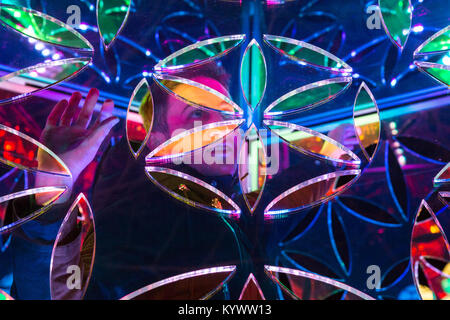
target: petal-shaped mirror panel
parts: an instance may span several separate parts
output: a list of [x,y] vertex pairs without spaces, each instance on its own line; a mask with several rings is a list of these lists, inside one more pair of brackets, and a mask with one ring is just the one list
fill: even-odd
[[[61,196],[67,189],[67,187],[59,187],[43,187],[26,190],[6,195],[0,196],[0,208],[5,208],[5,214],[0,215],[0,234],[9,232],[27,222],[38,217],[47,211]],[[42,201],[35,201],[40,198],[40,199],[46,199]]]
[[[414,282],[422,299],[439,299],[448,298],[448,294],[442,289],[441,277],[448,279],[450,276],[450,266],[446,268],[450,263],[450,247],[446,236],[435,214],[429,204],[423,199],[418,210],[412,232],[411,243],[411,263],[413,270],[413,274]],[[448,210],[439,214],[449,214]],[[434,267],[429,267],[432,262]]]
[[242,92],[247,103],[253,110],[257,107],[263,98],[267,82],[267,67],[263,52],[257,41],[254,38],[248,45],[244,52],[241,64],[241,71],[240,75]]
[[[372,297],[350,286],[335,280],[315,274],[293,269],[275,266],[270,266],[266,265],[264,268],[267,275],[289,295],[294,299],[303,300],[333,300],[337,299],[342,300],[375,300]],[[284,278],[280,276],[284,274]],[[343,294],[337,294],[341,292]]]
[[450,66],[448,65],[444,65],[431,62],[419,61],[414,61],[415,65],[418,67],[419,71],[423,72],[431,77],[440,83],[450,87]]
[[411,5],[410,0],[378,0],[379,10],[381,17],[382,24],[385,31],[393,43],[402,50],[407,40],[411,30],[412,13],[413,9]]
[[4,4],[0,4],[0,22],[13,30],[31,38],[48,43],[73,49],[93,51],[93,47],[83,36],[70,26],[56,19],[41,12],[19,6]]
[[118,35],[124,26],[127,20],[130,10],[131,4],[131,0],[97,0],[97,4],[96,9],[98,29],[103,43],[106,49],[111,45]]
[[0,301],[5,300],[14,300],[11,296],[4,291],[0,289]]
[[[368,161],[371,161],[378,147],[380,139],[381,129],[381,121],[378,107],[374,97],[367,85],[363,81],[360,86],[357,93],[354,104],[353,115],[354,125],[359,144]],[[368,124],[370,124],[370,131],[363,129]]]
[[417,58],[418,56],[430,54],[446,52],[450,50],[450,25],[442,29],[434,34],[419,46],[414,52],[414,58]]
[[226,54],[240,45],[245,40],[245,35],[228,35],[230,36],[225,36],[209,39],[195,43],[175,52],[159,62],[154,68],[155,71],[171,71],[180,69],[209,62]]
[[209,299],[223,287],[234,275],[236,271],[236,266],[223,266],[199,270],[178,275],[153,283],[123,297],[121,300],[202,300]]
[[160,86],[170,94],[189,104],[211,111],[217,111],[227,115],[236,116],[242,116],[243,112],[241,108],[228,97],[214,89],[197,82],[183,78],[175,76],[163,74],[155,74],[156,81]]
[[340,77],[336,78],[323,80],[306,85],[289,92],[276,100],[269,105],[264,112],[264,117],[267,118],[286,115],[307,110],[325,103],[335,98],[349,87],[352,82],[352,77]]
[[92,271],[95,257],[96,243],[96,236],[94,218],[91,207],[85,195],[81,192],[69,209],[61,225],[54,243],[50,264],[50,286],[51,298],[54,300],[81,300],[84,296],[90,281]]
[[435,187],[439,187],[438,186],[450,183],[450,162],[442,168],[442,169],[434,178],[433,182],[434,182]]
[[239,297],[239,300],[265,300],[264,294],[263,293],[253,273],[251,273],[247,279]]
[[334,197],[346,189],[356,181],[362,170],[356,169],[354,170],[345,170],[328,173],[303,182],[283,192],[268,204],[264,211],[265,218],[270,218],[268,219],[284,217],[287,214],[319,204]]
[[[349,149],[340,143],[325,135],[313,130],[292,123],[270,120],[264,120],[264,124],[274,133],[289,144],[289,146],[305,154],[328,160],[343,165],[358,166],[361,164],[361,160]],[[316,142],[313,147],[309,146],[312,139]]]
[[263,192],[266,180],[267,159],[264,144],[254,124],[250,129],[245,133],[244,142],[241,146],[239,160],[239,179],[243,195],[248,208],[252,215],[256,208]]
[[193,128],[189,130],[185,130],[164,142],[148,154],[146,158],[147,163],[151,163],[164,161],[168,161],[171,159],[179,158],[202,148],[210,145],[220,140],[238,128],[242,124],[244,120],[228,120],[230,121],[217,122]]
[[199,179],[187,174],[174,170],[166,168],[147,166],[146,171],[147,175],[153,183],[173,197],[191,206],[203,209],[232,217],[239,217],[241,211],[235,202],[221,191],[209,184]]
[[[127,112],[126,121],[126,131],[127,141],[131,152],[136,159],[137,159],[147,143],[149,138],[153,123],[153,99],[149,84],[144,77],[139,83],[134,90],[130,99]],[[149,110],[142,108],[142,105],[149,105]]]
[[268,35],[264,35],[265,42],[276,51],[289,58],[304,64],[307,64],[326,69],[337,72],[348,73],[352,73],[352,68],[346,63],[332,54],[320,48],[305,42],[280,36]]
[[10,166],[32,171],[37,171],[63,176],[72,177],[69,169],[59,157],[44,145],[32,138],[16,130],[0,124],[0,161]]
[[0,78],[0,89],[15,93],[6,99],[0,100],[0,104],[8,103],[16,100],[25,98],[31,94],[45,89],[55,85],[62,81],[72,78],[86,68],[91,62],[93,58],[80,57],[82,58],[71,58],[46,62],[31,66],[6,75]]

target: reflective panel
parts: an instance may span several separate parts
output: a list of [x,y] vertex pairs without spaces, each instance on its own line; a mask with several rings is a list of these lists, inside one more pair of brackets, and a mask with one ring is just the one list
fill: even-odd
[[245,133],[244,142],[241,146],[239,161],[239,178],[242,192],[246,203],[252,215],[258,204],[263,192],[266,180],[266,153],[265,148],[257,129],[253,124],[250,129]]
[[338,281],[315,274],[306,272],[299,270],[281,267],[265,265],[265,273],[286,293],[293,299],[306,300],[375,300],[372,297],[352,287]]
[[300,87],[282,96],[270,104],[264,112],[265,117],[271,117],[285,115],[303,111],[325,103],[335,98],[349,87],[352,82],[352,77],[340,77],[326,80],[323,80]]
[[303,209],[319,204],[335,196],[349,187],[354,182],[361,172],[360,170],[346,170],[342,171],[338,171],[322,175],[312,179],[303,182],[287,190],[282,193],[269,203],[265,209],[264,214],[266,218],[277,218],[292,211]]
[[387,35],[390,37],[391,41],[402,50],[407,40],[411,30],[412,12],[412,8],[410,0],[379,0],[378,2],[383,26]]
[[433,182],[434,182],[435,187],[448,183],[450,183],[450,163],[447,163],[442,169],[434,178]]
[[377,149],[380,139],[380,130],[381,124],[379,112],[375,99],[365,82],[363,81],[360,86],[354,102],[353,117],[355,129],[360,146],[364,154],[369,161],[371,161]]
[[159,62],[154,68],[155,71],[164,71],[175,70],[191,66],[202,64],[213,60],[228,53],[242,43],[245,38],[245,35],[233,35],[229,36],[226,36],[214,38],[198,42],[195,43],[175,52]]
[[[449,295],[443,287],[444,283],[450,278],[450,246],[441,226],[432,209],[426,201],[423,200],[418,210],[413,228],[411,242],[411,263],[413,270],[414,282],[422,299],[427,300],[444,299],[448,299]],[[439,215],[449,214],[448,209]]]
[[447,86],[450,86],[450,65],[444,65],[430,62],[420,61],[414,61],[415,65],[417,66],[419,70],[427,74],[439,82]]
[[[13,206],[13,210],[8,210],[5,215],[0,215],[0,234],[9,232],[25,223],[26,222],[36,218],[46,212],[60,197],[66,190],[66,187],[42,187],[38,188],[30,189],[6,195],[0,196],[0,208],[5,209],[10,205]],[[39,197],[46,200],[38,204],[36,200]]]
[[41,63],[6,75],[0,78],[0,89],[3,90],[13,92],[12,96],[5,99],[0,100],[0,104],[2,104],[24,98],[32,94],[55,85],[62,81],[70,79],[79,73],[91,63],[92,59],[90,58],[69,58],[66,59]]
[[233,200],[219,190],[207,183],[190,175],[174,170],[166,168],[147,166],[146,171],[147,175],[153,183],[154,183],[164,191],[168,193],[175,198],[191,206],[200,208],[229,216],[240,216],[241,210]]
[[203,300],[211,298],[214,294],[221,290],[226,283],[233,277],[236,271],[236,266],[224,266],[199,270],[182,274],[153,283],[125,296],[120,300]]
[[0,124],[0,161],[8,165],[22,169],[42,172],[71,177],[69,169],[59,157],[44,145],[30,137],[16,130]]
[[129,13],[131,4],[131,0],[97,0],[97,5],[96,9],[98,29],[103,43],[107,50],[112,43],[116,38],[125,24]]
[[5,300],[14,300],[11,296],[4,291],[0,289],[0,301]]
[[265,300],[264,294],[263,293],[253,273],[251,273],[247,279],[246,281],[239,297],[239,300]]
[[302,64],[307,64],[326,69],[338,72],[348,73],[352,72],[352,68],[346,63],[332,54],[320,48],[305,42],[280,36],[270,35],[264,35],[264,41],[275,50],[291,59],[299,62]]
[[257,41],[254,38],[249,44],[244,52],[241,64],[241,85],[244,97],[248,105],[253,109],[257,107],[263,98],[267,82],[267,68],[263,52]]
[[235,130],[242,124],[244,120],[232,120],[228,121],[218,122],[197,127],[189,130],[185,130],[166,141],[157,147],[146,157],[146,161],[150,163],[152,162],[167,161],[167,160],[180,157],[189,153],[207,146],[221,139]]
[[[358,166],[361,164],[361,160],[349,149],[340,143],[325,135],[310,129],[290,123],[271,120],[264,120],[264,124],[268,126],[273,132],[289,144],[289,146],[303,153],[339,163],[354,166]],[[316,143],[311,147],[310,141],[314,139]]]
[[92,46],[83,36],[70,26],[56,19],[41,12],[22,7],[12,5],[0,4],[0,22],[6,26],[28,37],[41,41],[74,49],[85,50],[94,50]]
[[166,91],[189,104],[230,115],[238,116],[242,116],[243,112],[241,108],[228,97],[214,89],[198,82],[174,76],[162,74],[155,74],[155,78],[157,79],[157,83]]
[[96,243],[96,236],[94,219],[92,210],[88,201],[82,192],[76,199],[68,211],[59,229],[53,248],[50,266],[50,284],[51,298],[54,300],[78,300],[83,299],[90,280],[95,257]]
[[447,27],[439,31],[433,35],[420,45],[414,52],[414,57],[422,55],[445,52],[450,50],[450,26]]
[[[126,122],[126,131],[127,139],[130,150],[135,158],[137,159],[148,141],[153,123],[153,98],[147,81],[144,77],[139,83],[134,90],[128,106]],[[151,117],[143,116],[141,108],[142,104],[150,104],[150,109],[148,112],[152,115]]]

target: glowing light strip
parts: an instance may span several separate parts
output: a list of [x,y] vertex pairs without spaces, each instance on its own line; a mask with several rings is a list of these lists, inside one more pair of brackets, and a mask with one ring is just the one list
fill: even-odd
[[[264,117],[271,117],[280,115],[284,115],[298,112],[308,110],[312,108],[323,104],[335,98],[346,90],[351,85],[352,81],[352,77],[339,77],[335,78],[329,79],[315,82],[298,88],[294,90],[287,93],[276,100],[269,105],[264,112]],[[284,101],[300,93],[313,89],[335,83],[346,83],[346,85],[335,94],[327,97],[326,98],[311,104],[299,107],[299,108],[283,111],[269,112],[271,110]]]
[[0,4],[0,11],[1,13],[2,7],[17,10],[17,9],[31,14],[35,16],[41,17],[52,22],[65,29],[72,33],[85,43],[90,49],[67,46],[63,44],[47,41],[38,37],[26,34],[19,31],[14,28],[3,22],[0,22],[7,27],[24,36],[35,39],[39,41],[59,46],[77,50],[84,51],[94,51],[94,48],[90,42],[85,38],[77,31],[75,29],[59,20],[44,13],[24,7],[14,5],[6,4]]
[[[286,213],[313,206],[319,203],[321,203],[343,192],[344,191],[357,180],[361,172],[358,168],[354,170],[346,170],[333,172],[325,174],[303,182],[289,189],[282,193],[269,203],[269,205],[265,208],[264,213],[265,218],[275,218]],[[306,205],[300,207],[288,209],[279,210],[275,211],[270,211],[271,208],[282,199],[299,190],[315,183],[346,175],[355,175],[356,177],[345,185],[346,187],[341,190],[321,199],[312,202]]]
[[0,227],[0,234],[11,230],[23,224],[28,221],[33,219],[40,215],[50,208],[52,204],[60,198],[63,193],[67,190],[67,186],[61,187],[43,187],[31,189],[26,190],[10,194],[0,197],[0,203],[1,203],[15,199],[32,195],[43,193],[56,192],[60,192],[57,196],[53,198],[51,202],[43,205],[43,207],[33,212],[27,216],[5,226]]
[[[349,149],[340,143],[329,137],[316,131],[310,129],[302,126],[291,123],[284,122],[271,120],[263,120],[264,124],[269,127],[269,129],[283,140],[287,142],[291,147],[303,153],[322,158],[335,162],[356,165],[360,165],[361,161],[358,156]],[[354,161],[343,160],[334,158],[307,150],[296,145],[285,139],[281,133],[279,134],[276,130],[270,129],[270,125],[285,127],[294,130],[300,131],[299,138],[305,132],[310,135],[317,137],[331,144],[340,149],[353,158]],[[289,137],[294,139],[298,136],[294,133],[290,133]]]
[[327,278],[316,274],[310,273],[295,269],[281,267],[275,266],[265,265],[264,267],[266,271],[267,271],[274,282],[278,282],[278,280],[272,272],[278,273],[282,273],[290,275],[302,277],[329,284],[333,286],[344,290],[362,298],[366,300],[376,300],[368,295],[352,287],[338,281]]
[[[201,149],[206,147],[222,139],[226,136],[235,131],[245,120],[241,119],[239,120],[232,120],[220,122],[216,122],[201,126],[196,127],[189,130],[184,131],[177,135],[167,140],[157,147],[145,157],[148,163],[157,162],[183,156]],[[234,125],[237,127],[232,130],[221,137],[208,144],[201,146],[201,147],[184,152],[176,154],[167,155],[158,157],[154,157],[157,153],[175,141],[180,140],[185,137],[205,130],[225,126],[229,126]]]
[[17,167],[21,169],[34,171],[38,171],[51,174],[63,176],[72,177],[71,173],[69,169],[66,165],[58,156],[45,146],[36,140],[23,133],[9,127],[0,124],[0,130],[3,130],[17,136],[22,139],[23,139],[33,144],[47,153],[58,162],[59,165],[63,167],[67,174],[63,173],[53,172],[42,171],[37,169],[29,168],[13,162],[7,160],[0,157],[0,162],[3,162],[13,167]]
[[301,60],[294,56],[283,52],[278,48],[269,42],[271,41],[284,42],[298,46],[306,48],[321,54],[329,58],[338,64],[342,66],[342,68],[332,68],[324,66],[318,65],[313,64],[307,61],[302,59],[302,61],[308,64],[317,66],[318,67],[340,72],[351,73],[353,70],[349,65],[334,55],[325,50],[308,43],[301,41],[293,39],[280,36],[270,35],[265,34],[263,37],[266,43],[272,48],[278,52],[282,52],[283,54],[288,56],[292,60],[297,60],[295,61]]
[[[243,111],[237,104],[227,97],[221,93],[214,89],[200,83],[187,79],[175,76],[164,74],[153,74],[157,84],[167,92],[178,97],[180,99],[191,105],[197,106],[201,108],[235,116],[243,116]],[[226,111],[209,107],[207,106],[200,105],[192,101],[188,100],[172,91],[162,83],[158,80],[167,80],[180,83],[199,88],[199,89],[204,90],[216,96],[230,105],[236,110],[238,111],[237,113],[232,111]]]
[[[152,181],[154,183],[164,191],[168,193],[175,198],[192,206],[214,211],[232,216],[236,215],[239,216],[241,211],[238,205],[230,198],[222,192],[216,188],[205,182],[192,176],[172,169],[158,167],[148,166],[145,168],[147,175]],[[167,175],[173,175],[192,182],[197,184],[211,191],[219,196],[235,209],[234,211],[230,210],[220,209],[207,206],[182,196],[175,192],[169,189],[157,181],[151,174],[151,172],[156,172],[163,173]]]
[[232,277],[236,270],[236,266],[222,266],[220,267],[216,267],[203,269],[185,273],[178,275],[153,283],[142,288],[121,298],[120,300],[130,300],[138,296],[155,289],[172,283],[190,278],[211,274],[219,273],[232,272],[223,282],[219,284],[217,288],[207,295],[204,299],[207,299],[208,297],[216,292]]
[[[161,71],[168,70],[166,71],[181,69],[186,67],[205,63],[211,61],[220,57],[228,53],[232,50],[237,47],[242,43],[245,38],[245,34],[236,35],[224,36],[211,39],[204,40],[185,47],[173,53],[164,59],[159,62],[154,68],[155,71]],[[165,67],[164,65],[168,62],[185,53],[189,51],[197,49],[200,47],[222,42],[228,41],[232,41],[235,40],[241,40],[233,46],[226,50],[225,50],[214,56],[203,60],[183,65],[171,66]]]

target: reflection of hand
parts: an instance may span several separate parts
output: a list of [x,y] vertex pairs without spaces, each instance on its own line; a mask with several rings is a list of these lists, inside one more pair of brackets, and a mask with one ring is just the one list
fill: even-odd
[[[118,123],[119,119],[112,116],[114,105],[113,101],[108,100],[103,104],[99,115],[95,122],[88,128],[91,122],[94,109],[99,96],[99,90],[92,88],[87,95],[83,108],[79,109],[79,104],[82,98],[79,92],[74,92],[69,100],[60,100],[55,106],[48,117],[46,125],[41,136],[41,142],[60,157],[69,169],[72,175],[72,181],[68,182],[61,178],[54,176],[50,177],[42,174],[38,175],[37,180],[38,186],[46,186],[64,183],[70,189],[73,183],[94,158],[100,146],[114,125]],[[66,192],[65,196],[58,201],[60,202],[65,201],[70,196],[70,192]],[[37,199],[38,203],[43,203],[43,199]],[[39,159],[40,162],[45,160]]]

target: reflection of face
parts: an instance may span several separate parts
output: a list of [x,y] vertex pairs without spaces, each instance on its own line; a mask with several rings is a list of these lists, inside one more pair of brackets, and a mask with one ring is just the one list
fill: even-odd
[[[207,110],[194,107],[179,99],[169,95],[167,102],[167,121],[169,136],[172,137],[181,131],[180,129],[188,130],[198,126],[223,121],[225,120],[220,112]],[[235,135],[236,136],[221,140],[224,142],[219,144],[215,143],[212,151],[207,153],[214,157],[222,157],[224,164],[190,164],[190,166],[202,174],[208,176],[215,176],[228,175],[234,173],[236,167],[235,165],[236,161],[232,160],[233,164],[226,164],[226,156],[231,157],[230,153],[233,153],[237,156],[239,141],[239,136]],[[201,105],[207,106],[213,109],[219,109],[229,111],[231,106],[227,104],[221,99],[213,96],[209,94],[205,94],[203,90],[187,86],[180,84],[172,90],[178,95],[190,101],[194,100]],[[219,82],[213,79],[204,77],[197,77],[192,80],[209,87],[227,96],[228,92]],[[181,146],[180,150],[184,150]]]

